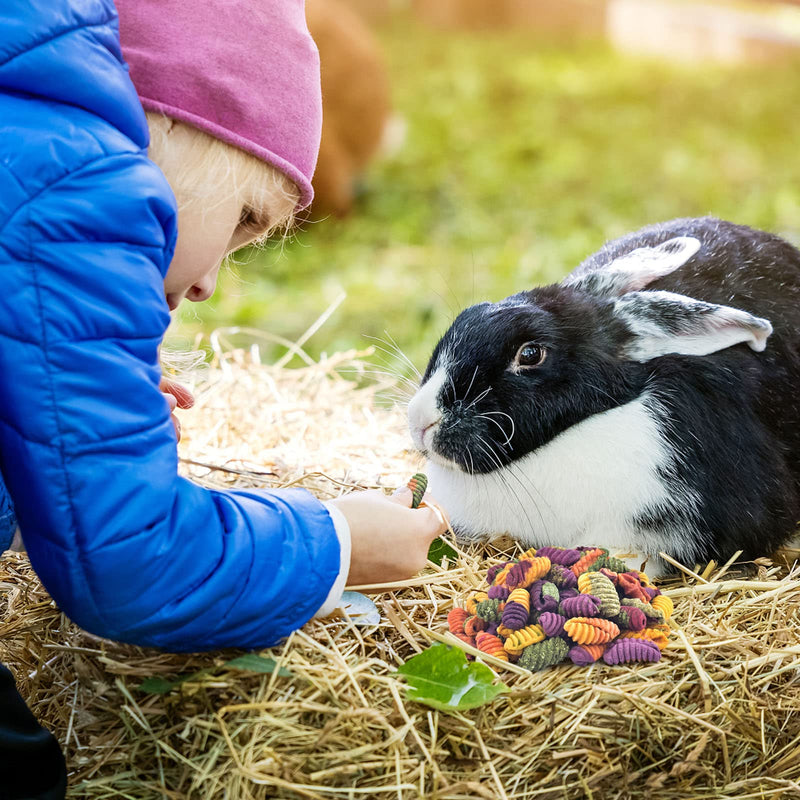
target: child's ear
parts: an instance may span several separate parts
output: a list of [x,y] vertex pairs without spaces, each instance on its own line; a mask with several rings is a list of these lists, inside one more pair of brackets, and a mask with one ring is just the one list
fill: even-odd
[[614,298],[632,291],[638,291],[654,281],[676,270],[690,260],[701,247],[701,242],[693,237],[676,237],[657,246],[638,248],[616,259],[601,269],[576,276],[567,276],[562,285],[573,287],[599,297]]
[[643,362],[665,354],[706,355],[740,343],[745,343],[758,352],[765,350],[766,342],[773,329],[769,321],[732,307],[709,303],[682,295],[659,291],[629,292],[614,302],[612,313],[634,336],[626,345],[623,354],[627,359]]

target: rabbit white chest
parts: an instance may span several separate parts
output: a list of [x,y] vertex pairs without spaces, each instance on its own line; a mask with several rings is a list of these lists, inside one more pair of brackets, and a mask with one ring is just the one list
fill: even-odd
[[[449,510],[452,523],[463,537],[476,539],[506,533],[526,545],[549,545],[569,547],[585,544],[597,544],[621,551],[655,555],[669,543],[671,552],[681,552],[694,537],[691,522],[698,500],[683,483],[671,480],[675,466],[661,436],[656,413],[646,396],[606,412],[596,414],[573,426],[540,449],[489,473],[470,474],[434,459],[427,466],[432,494]],[[673,530],[649,535],[638,522],[644,513],[665,512],[676,522]]]

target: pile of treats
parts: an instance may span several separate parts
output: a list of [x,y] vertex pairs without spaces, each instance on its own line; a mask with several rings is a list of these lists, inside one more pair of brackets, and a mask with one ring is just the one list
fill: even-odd
[[569,660],[580,667],[601,660],[612,665],[630,662],[654,662],[659,660],[670,633],[668,622],[673,610],[673,602],[652,585],[644,573],[629,570],[624,562],[612,556],[603,548],[585,547],[573,549],[544,547],[526,551],[519,559],[495,565],[487,571],[487,590],[479,590],[468,598],[464,608],[455,607],[447,614],[450,631],[461,640],[486,653],[534,671]]

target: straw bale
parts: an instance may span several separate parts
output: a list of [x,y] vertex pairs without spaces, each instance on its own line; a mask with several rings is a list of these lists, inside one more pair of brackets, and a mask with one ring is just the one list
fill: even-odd
[[[480,581],[488,565],[517,552],[512,543],[458,546],[458,558],[407,583],[368,590],[382,612],[382,623],[373,630],[357,628],[346,618],[313,621],[282,645],[265,652],[294,673],[292,678],[247,673],[220,667],[236,653],[173,655],[104,641],[79,630],[57,611],[22,555],[0,560],[0,660],[10,665],[36,714],[55,732],[66,748],[74,798],[190,799],[363,798],[456,800],[460,798],[800,798],[800,570],[795,549],[749,565],[698,565],[661,585],[675,602],[672,637],[660,663],[637,666],[562,666],[534,674],[482,655],[512,690],[484,708],[450,715],[407,701],[394,669],[437,638],[469,649],[446,632],[446,612]],[[341,354],[296,369],[260,365],[255,351],[219,349],[197,392],[198,405],[183,416],[185,472],[208,486],[305,486],[325,499],[353,487],[395,487],[421,466],[409,449],[402,412],[376,404],[376,389],[358,384],[371,368],[357,353]],[[137,689],[144,678],[192,674],[207,670],[167,695],[146,694]]]

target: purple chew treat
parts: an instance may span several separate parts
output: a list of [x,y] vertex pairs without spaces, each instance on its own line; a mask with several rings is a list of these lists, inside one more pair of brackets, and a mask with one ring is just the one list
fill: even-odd
[[496,623],[490,623],[486,629],[486,632],[494,636],[497,636],[497,629],[498,627]]
[[661,654],[660,650],[654,642],[644,639],[626,638],[616,640],[609,644],[603,654],[603,659],[607,664],[614,665],[635,661],[655,662],[660,660]]
[[562,601],[566,599],[577,597],[580,593],[577,588],[571,587],[569,588],[565,588],[560,590],[560,598]]
[[522,585],[525,581],[525,577],[528,570],[531,566],[531,562],[527,560],[523,560],[514,565],[509,571],[505,580],[505,584],[512,589]]
[[495,599],[506,600],[510,594],[510,590],[505,586],[490,586],[488,590],[488,599]]
[[558,613],[548,612],[544,612],[539,617],[538,624],[540,624],[546,636],[551,637],[560,636],[564,631],[564,623],[567,619]]
[[487,584],[492,585],[497,574],[501,570],[510,562],[504,562],[493,566],[488,569],[487,574]]
[[643,587],[644,592],[649,596],[651,601],[655,597],[661,594],[660,590],[654,587]]
[[520,603],[514,602],[508,602],[505,607],[502,613],[502,624],[506,627],[513,630],[518,630],[526,626],[528,621],[529,611],[525,606]]
[[597,660],[586,647],[579,645],[575,645],[569,649],[568,655],[573,663],[578,666],[587,666],[593,663]]
[[567,599],[562,601],[558,609],[560,613],[569,618],[578,617],[596,617],[601,602],[597,597],[587,594],[580,594],[576,597]]
[[[543,586],[545,582],[544,579],[539,579],[529,586],[528,588],[531,600],[531,610],[540,612],[544,609],[540,608],[542,595]],[[537,605],[537,601],[539,601],[539,605]]]
[[566,566],[559,564],[553,564],[547,578],[552,581],[560,590],[566,588],[573,588],[577,586],[577,578],[573,572]]
[[580,559],[581,555],[580,551],[575,549],[566,549],[554,547],[544,547],[538,549],[536,553],[537,557],[547,557],[551,562],[551,564],[557,564],[569,566],[575,563]]
[[645,614],[641,609],[630,606],[622,606],[619,615],[613,617],[613,621],[617,624],[620,629],[625,630],[639,631],[644,629],[647,624],[647,618]]
[[560,598],[559,590],[554,584],[548,581],[541,581],[535,592],[531,591],[532,608],[541,613],[548,612],[556,612]]

